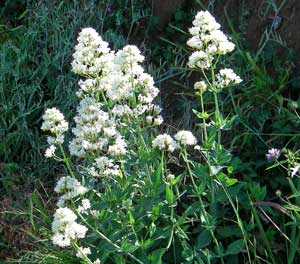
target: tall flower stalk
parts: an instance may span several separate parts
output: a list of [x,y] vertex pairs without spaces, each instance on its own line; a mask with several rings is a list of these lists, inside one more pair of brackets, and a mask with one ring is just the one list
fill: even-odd
[[[85,263],[98,264],[102,261],[118,261],[123,256],[137,263],[160,263],[165,252],[177,259],[177,242],[182,241],[182,249],[188,252],[190,247],[190,238],[185,232],[187,228],[185,217],[189,216],[188,212],[179,217],[177,210],[181,210],[180,199],[197,200],[196,221],[209,232],[216,249],[216,255],[224,264],[223,248],[215,233],[215,224],[211,217],[215,209],[215,189],[221,184],[227,196],[227,189],[218,178],[218,174],[226,164],[219,164],[218,153],[223,150],[221,143],[221,131],[226,125],[219,108],[218,94],[228,87],[240,83],[241,79],[230,69],[224,68],[217,71],[220,56],[227,54],[234,49],[234,45],[220,29],[220,26],[208,12],[199,12],[196,17],[190,30],[192,36],[187,44],[195,50],[189,58],[188,67],[201,73],[204,79],[195,83],[194,87],[200,103],[201,112],[197,113],[203,129],[201,146],[197,145],[199,141],[192,132],[185,130],[176,131],[174,136],[164,133],[158,134],[155,128],[162,123],[161,108],[153,102],[160,91],[155,86],[152,76],[145,72],[143,67],[144,57],[136,46],[128,45],[117,51],[111,50],[108,45],[93,28],[83,28],[79,34],[73,57],[72,70],[82,78],[78,84],[79,88],[76,94],[80,100],[78,106],[68,151],[63,148],[64,136],[68,129],[68,124],[61,113],[55,108],[46,110],[42,130],[52,133],[48,139],[49,147],[46,151],[46,157],[66,162],[67,172],[58,181],[54,191],[60,196],[52,225],[52,241],[55,246],[73,248],[75,256]],[[208,166],[211,188],[211,213],[207,209],[207,203],[195,172],[195,165],[189,153],[191,149],[200,152]],[[215,104],[214,113],[206,113],[204,95],[209,92],[213,94]],[[232,199],[228,197],[240,224],[237,210]],[[62,158],[56,155],[57,145],[61,151]],[[172,168],[171,163],[176,164],[182,171]],[[216,130],[216,139],[211,137]],[[190,186],[185,187],[185,179]],[[156,243],[162,244],[156,248]]]

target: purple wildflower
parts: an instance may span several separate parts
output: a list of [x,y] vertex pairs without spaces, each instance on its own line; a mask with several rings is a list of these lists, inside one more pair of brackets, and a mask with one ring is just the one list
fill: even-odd
[[113,10],[112,6],[109,5],[106,9],[106,10],[108,14],[108,16],[113,16]]
[[269,149],[267,155],[266,153],[266,157],[269,161],[278,159],[280,155],[280,150],[274,148],[270,148],[272,149]]

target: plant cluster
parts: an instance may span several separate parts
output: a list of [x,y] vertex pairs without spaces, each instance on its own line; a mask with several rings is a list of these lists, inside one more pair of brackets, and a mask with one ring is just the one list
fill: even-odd
[[[201,1],[188,1],[179,8],[164,33],[151,35],[156,19],[152,14],[148,1],[113,0],[109,1],[46,2],[27,3],[17,19],[11,21],[15,28],[1,26],[1,57],[5,63],[0,67],[3,77],[0,81],[0,134],[2,141],[0,147],[0,182],[9,199],[20,194],[15,188],[37,182],[43,195],[37,189],[30,195],[28,211],[6,212],[0,214],[0,230],[17,240],[23,241],[23,231],[14,224],[15,220],[28,216],[32,229],[27,233],[40,243],[31,251],[18,252],[19,263],[64,264],[87,263],[272,263],[297,263],[299,259],[299,219],[300,157],[298,149],[299,106],[298,81],[293,61],[294,56],[286,46],[275,26],[275,16],[271,26],[267,25],[256,53],[247,50],[248,43],[244,41],[248,10],[246,1],[240,1],[238,18],[240,32],[236,33],[230,17],[225,12],[232,39],[222,32],[219,24],[209,12],[198,12],[188,33],[184,31],[194,15],[194,9],[205,8]],[[0,258],[14,251],[4,235],[0,240]],[[265,19],[272,10],[278,15],[285,1],[279,7],[273,0],[261,6],[266,8]],[[47,150],[37,128],[43,120],[42,130],[49,133]],[[77,32],[87,23],[91,26],[80,31],[73,58],[70,56]],[[155,103],[159,91],[156,87],[161,83],[163,109]],[[54,176],[58,177],[53,196],[47,186]],[[4,14],[17,4],[8,2],[0,12]],[[209,10],[218,12],[216,1],[209,1]],[[69,73],[70,64],[78,79]],[[74,86],[78,81],[78,88],[75,97]],[[0,204],[0,208],[8,202],[4,199]],[[10,222],[7,229],[3,217]],[[128,41],[139,46],[127,45]],[[27,199],[27,187],[23,199]],[[113,45],[112,50],[106,41]],[[79,100],[77,111],[75,104]]]
[[[60,179],[54,191],[61,194],[52,225],[52,240],[54,244],[63,247],[71,246],[76,250],[76,255],[86,263],[97,263],[110,260],[115,261],[128,258],[139,263],[153,263],[162,261],[169,255],[173,257],[170,263],[191,260],[208,260],[218,258],[223,262],[226,256],[239,253],[245,243],[250,259],[247,238],[236,207],[229,194],[227,188],[236,182],[221,171],[230,165],[230,154],[221,146],[221,130],[229,127],[229,119],[223,118],[218,106],[218,94],[225,88],[240,83],[241,79],[231,69],[225,68],[216,72],[219,57],[233,50],[234,45],[220,29],[220,25],[215,20],[210,13],[201,11],[197,15],[190,30],[192,37],[187,44],[195,49],[188,62],[189,68],[202,72],[204,80],[195,83],[195,89],[202,108],[201,112],[194,111],[202,122],[201,145],[197,145],[197,139],[190,131],[180,130],[173,137],[166,133],[155,136],[154,127],[162,123],[161,110],[153,101],[159,92],[151,76],[144,71],[140,64],[144,59],[137,47],[128,45],[116,52],[109,49],[107,44],[92,28],[85,28],[80,32],[73,56],[72,68],[74,72],[85,78],[79,81],[80,88],[76,95],[81,99],[75,119],[76,126],[72,130],[74,137],[69,144],[70,155],[81,159],[68,159],[63,148],[63,134],[66,130],[67,124],[62,115],[57,109],[48,109],[43,117],[44,121],[42,129],[51,133],[48,139],[49,147],[44,155],[66,162],[69,174]],[[244,239],[232,243],[225,252],[217,238],[212,215],[216,205],[216,190],[224,190],[236,215]],[[203,98],[204,92],[211,92],[215,99],[215,112],[205,113]],[[201,229],[199,236],[209,240],[202,245],[190,238],[191,219]],[[203,163],[192,161],[189,152],[193,149],[203,157]],[[207,251],[203,248],[209,245],[211,241],[215,248]],[[211,197],[203,197],[206,188]],[[176,164],[177,169],[171,169],[171,164]],[[56,153],[56,145],[60,150],[60,155]],[[77,165],[72,165],[71,160],[76,161]],[[184,214],[179,213],[184,208]],[[81,179],[81,184],[76,178]]]

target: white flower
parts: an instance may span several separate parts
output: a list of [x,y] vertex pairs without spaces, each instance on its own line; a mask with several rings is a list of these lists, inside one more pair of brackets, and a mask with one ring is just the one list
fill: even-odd
[[57,245],[61,247],[66,247],[71,245],[71,242],[80,238],[84,238],[86,233],[88,229],[84,226],[77,223],[76,222],[77,217],[74,213],[73,211],[66,207],[62,208],[58,208],[55,213],[54,215],[54,219],[52,223],[52,231],[54,234],[52,237],[53,244]]
[[55,137],[57,137],[68,130],[68,123],[65,121],[64,116],[59,110],[54,107],[54,108],[47,109],[44,115],[43,114],[43,119],[44,121],[41,128],[44,131],[48,131],[52,133]]
[[90,201],[87,199],[83,199],[82,201],[82,205],[85,210],[89,209],[91,206]]
[[299,170],[300,166],[300,165],[295,166],[297,167],[291,168],[291,177],[293,178]]
[[194,89],[199,91],[200,93],[204,93],[206,91],[207,87],[207,85],[205,81],[198,81],[200,82],[195,82],[194,87]]
[[153,147],[156,147],[160,149],[160,150],[164,150],[172,152],[177,148],[178,148],[178,146],[177,144],[171,136],[167,134],[160,134],[162,135],[158,135],[152,142]]
[[216,76],[216,84],[218,88],[224,88],[228,86],[238,84],[242,82],[242,80],[239,76],[234,73],[232,69],[226,68],[225,69],[221,69],[217,75]]
[[87,214],[88,209],[92,208],[91,207],[90,201],[87,199],[83,199],[81,202],[81,203],[80,207],[79,205],[77,209],[79,213]]
[[114,145],[110,145],[108,149],[108,153],[113,156],[116,156],[125,155],[127,151],[126,148],[127,148],[127,144],[126,144],[125,140],[120,137],[119,136],[116,140]]
[[118,117],[122,117],[127,115],[128,116],[132,115],[132,111],[128,105],[121,105],[117,104],[119,105],[115,105],[112,110],[112,113]]
[[103,177],[114,176],[119,176],[121,172],[119,166],[119,165],[114,164],[113,160],[108,158],[104,156],[105,157],[100,157],[96,159],[95,158],[94,166],[96,167],[92,167],[90,170],[91,174],[95,177]]
[[65,194],[61,196],[60,197],[56,204],[58,208],[59,207],[62,208],[60,207],[65,207],[66,201],[68,197],[68,196],[69,195]]
[[168,182],[172,182],[175,178],[176,177],[172,174],[168,174],[166,177],[166,179]]
[[141,55],[139,50],[136,46],[132,45],[127,45],[121,50],[117,52],[115,60],[116,63],[128,69],[130,67],[134,66],[134,64],[141,62],[144,60],[144,56]]
[[189,58],[188,66],[192,68],[197,68],[208,69],[211,65],[212,57],[208,54],[203,51],[195,51],[197,52],[193,52]]
[[156,126],[158,126],[162,124],[163,122],[164,121],[162,116],[160,115],[155,118],[154,119],[153,125]]
[[110,50],[108,47],[108,43],[102,40],[102,39],[94,29],[90,28],[83,28],[79,34],[78,43],[75,47],[75,51],[73,55],[72,69],[74,72],[84,76],[96,76],[103,71],[103,69],[113,61],[115,55],[110,54]]
[[177,132],[174,137],[179,143],[185,146],[188,145],[195,145],[197,144],[197,140],[193,134],[189,131],[186,131],[182,130],[178,132]]
[[87,155],[92,154],[96,156],[100,156],[104,152],[105,152],[110,142],[115,140],[115,138],[118,134],[116,127],[115,120],[111,118],[107,112],[102,109],[102,104],[98,103],[94,98],[86,97],[81,100],[80,104],[77,110],[78,114],[74,119],[77,126],[71,130],[75,136],[74,139],[70,142],[69,147],[71,154],[80,157],[84,157]]
[[56,147],[54,145],[50,145],[46,150],[45,152],[45,156],[46,158],[50,158],[54,156],[55,154]]
[[52,237],[51,239],[54,245],[57,245],[61,247],[67,247],[71,245],[71,241],[70,238],[66,237],[61,233],[55,233]]
[[87,255],[90,255],[91,253],[91,251],[89,247],[87,248],[79,247],[77,253],[76,252],[76,257],[83,259],[85,259]]
[[66,237],[70,237],[73,240],[77,240],[79,238],[84,238],[88,229],[84,226],[75,222],[71,222],[73,223],[70,223],[65,226],[65,231],[64,229],[65,235]]
[[86,257],[86,256],[91,254],[91,252],[90,248],[87,248],[79,247],[77,253],[76,252],[76,257],[83,259],[87,258]]
[[89,189],[81,185],[81,183],[76,179],[72,177],[68,176],[64,177],[61,177],[59,181],[58,181],[54,190],[55,192],[59,193],[66,192],[66,194],[61,197],[60,198],[57,204],[58,207],[64,206],[65,202],[65,200],[67,200],[83,195],[89,191]]
[[222,55],[224,55],[228,53],[233,51],[235,47],[235,45],[231,42],[227,40],[223,40],[225,41],[220,41],[218,47],[218,53]]
[[64,135],[62,134],[59,135],[55,137],[49,136],[48,135],[47,140],[48,144],[53,145],[59,144],[63,144],[64,140]]
[[208,31],[212,31],[220,28],[220,24],[216,22],[215,18],[207,11],[199,11],[195,17],[194,21],[192,22],[194,26],[200,28],[196,30],[194,29],[190,30],[192,31],[191,33],[197,34],[197,31],[205,32]]
[[58,208],[55,213],[54,215],[54,219],[52,223],[52,229],[53,233],[64,231],[64,229],[67,224],[75,222],[75,221],[77,218],[73,211],[66,207],[62,208]]
[[204,43],[200,40],[199,36],[194,36],[187,41],[187,45],[194,49],[200,50],[203,49]]
[[220,24],[216,22],[215,18],[207,11],[201,11],[197,13],[197,14],[193,22],[193,27],[188,30],[192,36],[187,42],[187,45],[198,51],[192,53],[189,59],[188,66],[192,68],[197,68],[208,69],[211,65],[215,55],[224,55],[234,50],[234,45],[228,38],[220,29]]

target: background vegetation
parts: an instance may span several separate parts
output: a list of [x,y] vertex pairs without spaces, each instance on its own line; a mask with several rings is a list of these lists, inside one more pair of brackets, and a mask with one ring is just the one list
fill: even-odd
[[[240,206],[239,210],[250,234],[255,238],[255,242],[267,251],[258,253],[273,263],[283,257],[291,263],[299,261],[299,197],[298,179],[291,181],[286,170],[279,167],[268,169],[271,165],[264,156],[269,148],[275,147],[282,150],[282,161],[291,156],[288,150],[295,152],[299,149],[299,118],[298,114],[299,94],[299,56],[293,17],[300,15],[300,8],[295,1],[263,1],[258,5],[245,1],[185,1],[177,7],[167,25],[160,24],[163,14],[156,13],[152,1],[113,0],[109,1],[5,1],[0,10],[0,57],[0,196],[0,259],[20,257],[26,251],[35,247],[34,242],[37,238],[43,238],[43,230],[39,230],[35,221],[40,221],[47,225],[51,219],[46,217],[47,213],[53,211],[54,198],[52,192],[54,182],[62,172],[62,168],[45,160],[44,153],[46,144],[45,137],[40,130],[42,114],[46,108],[56,106],[66,114],[66,118],[71,121],[75,111],[77,78],[70,70],[71,57],[79,28],[93,26],[113,48],[118,48],[127,43],[137,44],[147,58],[147,65],[160,87],[164,117],[171,126],[197,131],[195,116],[190,109],[198,107],[192,92],[192,83],[198,79],[197,75],[187,75],[183,69],[188,54],[185,42],[189,36],[185,33],[197,11],[208,7],[231,35],[238,48],[230,59],[234,60],[235,70],[245,80],[240,88],[222,96],[222,112],[236,115],[233,131],[224,135],[225,146],[234,153],[235,178],[245,183],[234,190],[234,195]],[[220,239],[231,241],[240,234],[228,230],[220,234]],[[209,107],[212,98],[208,96],[204,99]],[[288,206],[288,213],[283,213],[284,207]],[[237,257],[232,263],[241,263]],[[249,205],[248,194],[253,204]],[[224,217],[219,215],[219,221]]]

